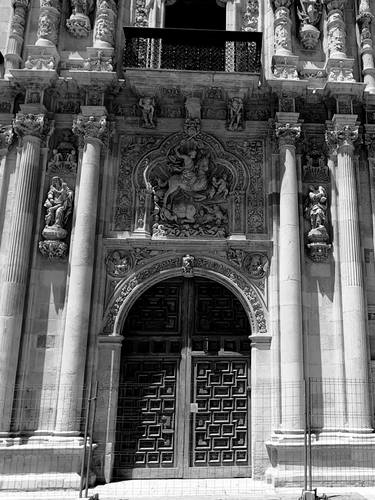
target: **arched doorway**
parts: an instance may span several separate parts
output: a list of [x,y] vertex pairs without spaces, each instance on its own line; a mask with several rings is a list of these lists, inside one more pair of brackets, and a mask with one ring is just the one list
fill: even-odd
[[249,342],[250,326],[246,313],[238,299],[225,287],[211,280],[200,278],[172,278],[154,285],[139,298],[130,310],[123,329],[124,341],[121,358],[114,478],[240,477],[250,475],[250,351]]

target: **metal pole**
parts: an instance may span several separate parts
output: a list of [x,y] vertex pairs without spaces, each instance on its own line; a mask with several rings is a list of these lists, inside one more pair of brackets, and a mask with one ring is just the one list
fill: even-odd
[[84,475],[84,471],[86,459],[86,453],[88,429],[89,418],[90,412],[91,390],[91,386],[90,384],[88,394],[86,411],[86,415],[84,433],[84,443],[81,463],[80,480],[79,494],[79,498],[82,498],[83,485]]
[[307,473],[308,453],[308,442],[307,438],[308,428],[308,401],[307,397],[308,393],[308,381],[305,377],[304,382],[304,391],[305,411],[305,415],[304,438],[304,491],[308,490],[307,489]]
[[[89,497],[88,496],[89,480],[89,476],[91,460],[92,455],[93,437],[93,428],[95,419],[96,409],[97,396],[98,390],[98,381],[96,381],[95,386],[95,391],[93,396],[91,399],[93,406],[92,414],[90,420],[89,437],[90,437],[88,454],[86,470],[86,477],[85,498]],[[91,404],[90,406],[90,411],[91,409]]]
[[309,455],[308,460],[309,472],[308,470],[309,476],[309,490],[312,491],[312,451],[311,430],[311,413],[312,409],[311,402],[311,379],[309,376],[308,381],[308,391],[307,395],[308,407],[308,416],[307,420],[308,424],[308,445]]

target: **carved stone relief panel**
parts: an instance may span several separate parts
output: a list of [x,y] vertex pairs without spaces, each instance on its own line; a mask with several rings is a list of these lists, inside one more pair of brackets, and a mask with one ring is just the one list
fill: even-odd
[[[245,230],[244,210],[245,192],[248,182],[246,170],[239,158],[225,150],[220,142],[212,136],[197,130],[193,138],[188,132],[171,135],[162,142],[159,149],[154,150],[144,156],[138,165],[136,182],[138,212],[135,216],[135,227],[149,231],[153,238],[168,237],[225,237],[234,232],[244,234]],[[147,229],[146,221],[149,216],[151,226]],[[151,212],[147,213],[149,205]]]
[[156,147],[158,140],[152,136],[142,135],[144,136],[122,136],[120,144],[120,163],[117,184],[117,197],[116,206],[114,214],[114,230],[126,230],[131,231],[134,227],[134,191],[132,178],[137,164],[144,154],[152,148]]
[[258,139],[246,141],[237,141],[231,140],[226,143],[226,148],[242,158],[246,163],[249,175],[249,187],[247,191],[247,197],[246,204],[247,210],[246,217],[248,233],[262,233],[266,232],[265,199],[265,177],[264,154],[264,145],[263,140]]

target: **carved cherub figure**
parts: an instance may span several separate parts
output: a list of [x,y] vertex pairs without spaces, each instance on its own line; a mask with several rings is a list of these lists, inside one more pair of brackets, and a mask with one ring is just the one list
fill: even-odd
[[229,118],[228,129],[233,131],[241,129],[242,114],[243,108],[243,102],[242,98],[234,97],[229,101],[229,105],[228,109],[229,113]]
[[142,111],[143,126],[147,128],[155,128],[154,116],[155,110],[155,101],[153,97],[142,97],[139,101],[139,105]]

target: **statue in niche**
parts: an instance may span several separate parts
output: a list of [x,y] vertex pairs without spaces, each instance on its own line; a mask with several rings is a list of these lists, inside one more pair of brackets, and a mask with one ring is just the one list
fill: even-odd
[[152,97],[142,97],[139,101],[139,105],[142,111],[142,127],[147,128],[154,128],[156,127],[154,119],[155,107],[155,99]]
[[66,258],[68,247],[67,243],[63,241],[68,236],[67,223],[71,215],[73,207],[73,192],[60,176],[53,176],[44,205],[46,209],[45,222],[45,226],[42,232],[44,240],[39,242],[39,246],[40,252],[51,260],[57,260]]
[[66,222],[72,211],[73,199],[73,193],[66,183],[59,176],[54,176],[52,180],[44,206],[47,210],[47,213],[45,217],[46,227],[51,226],[60,229],[64,229]]
[[228,129],[232,131],[242,130],[243,126],[242,127],[243,109],[243,102],[242,98],[236,97],[230,99],[228,109],[229,120],[228,125]]
[[227,170],[214,164],[210,154],[204,146],[191,140],[184,142],[170,150],[166,165],[155,169],[150,181],[153,189],[154,200],[153,227],[153,236],[172,236],[179,237],[204,236],[225,237],[228,232],[228,196],[230,189],[230,175]]
[[331,247],[329,243],[329,236],[327,230],[327,215],[328,205],[326,189],[322,185],[316,186],[310,185],[308,194],[305,201],[305,218],[309,220],[310,225],[310,229],[307,235],[307,247],[309,251],[311,259],[316,262],[322,262],[328,258],[328,252]]
[[298,15],[300,22],[300,28],[299,32],[302,45],[307,49],[311,50],[316,47],[320,36],[320,31],[317,27],[321,18],[323,5],[321,0],[299,0],[299,8],[297,8]]

